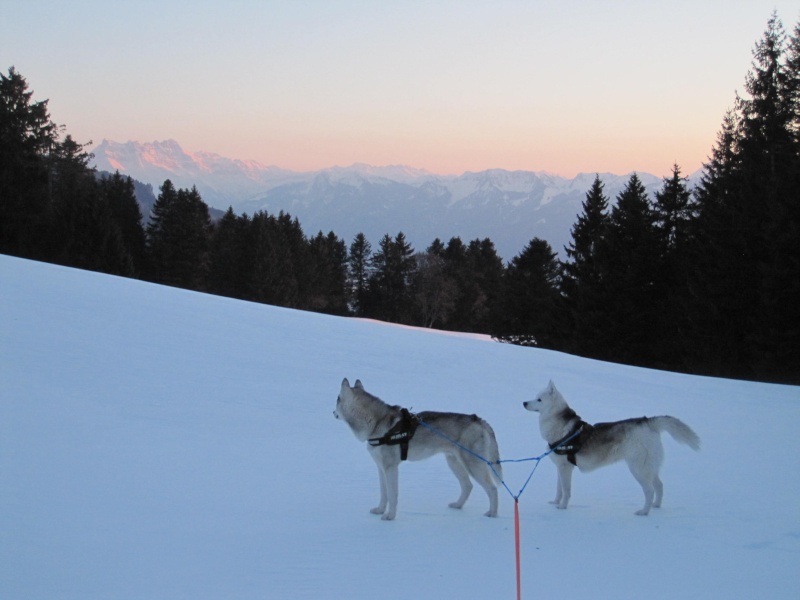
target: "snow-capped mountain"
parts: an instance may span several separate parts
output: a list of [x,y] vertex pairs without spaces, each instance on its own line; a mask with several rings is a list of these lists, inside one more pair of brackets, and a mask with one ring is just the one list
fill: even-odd
[[297,174],[255,162],[227,158],[208,152],[187,152],[174,140],[159,141],[146,143],[131,141],[124,143],[105,140],[91,150],[94,155],[93,164],[98,170],[112,172],[116,171],[153,186],[156,192],[166,179],[170,179],[176,187],[189,188],[195,185],[208,205],[224,209],[242,199],[248,198],[273,186],[276,181],[283,182]]
[[[445,242],[457,235],[465,242],[488,237],[494,242],[500,256],[508,260],[520,253],[528,242],[535,237],[547,240],[555,251],[561,254],[596,174],[584,173],[569,179],[542,172],[493,170],[442,176],[405,166],[378,167],[361,164],[312,172],[294,172],[249,161],[236,160],[205,152],[188,153],[174,140],[148,143],[104,141],[93,149],[95,165],[99,170],[118,171],[157,188],[168,178],[178,187],[188,188],[195,185],[208,205],[224,210],[230,206],[239,214],[265,210],[271,213],[285,211],[298,218],[307,234],[332,231],[348,243],[360,232],[375,246],[383,235],[403,232],[416,249],[423,251],[436,237]],[[600,174],[607,196],[612,202],[627,183],[630,175]],[[651,196],[662,186],[662,178],[639,172],[639,177]]]

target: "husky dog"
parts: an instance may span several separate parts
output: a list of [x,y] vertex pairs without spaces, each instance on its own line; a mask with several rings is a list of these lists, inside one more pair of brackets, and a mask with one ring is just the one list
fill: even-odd
[[548,386],[535,400],[522,403],[527,410],[539,413],[540,432],[553,451],[550,456],[556,464],[558,472],[557,492],[554,502],[559,509],[566,509],[571,493],[571,477],[575,465],[582,471],[588,471],[620,461],[625,460],[632,474],[642,487],[646,503],[635,515],[648,515],[651,507],[660,507],[663,495],[663,484],[658,475],[664,454],[660,433],[665,430],[677,441],[699,451],[700,439],[692,429],[680,420],[671,416],[643,417],[614,422],[591,425],[583,421],[569,406],[551,380]]
[[[358,440],[369,443],[367,448],[378,468],[380,484],[380,503],[370,512],[382,515],[382,520],[393,520],[396,515],[398,496],[398,467],[406,452],[408,460],[422,460],[442,452],[461,487],[461,495],[449,507],[460,509],[468,498],[473,487],[470,476],[480,484],[489,496],[490,507],[485,516],[496,517],[498,510],[498,493],[494,477],[502,478],[498,447],[494,432],[488,423],[475,415],[426,411],[412,415],[402,407],[389,405],[366,391],[358,379],[352,388],[344,378],[333,415],[347,423]],[[487,462],[480,460],[477,456],[483,457],[494,464],[494,473]],[[405,420],[411,427],[411,431],[403,431],[402,424]],[[403,442],[396,442],[396,438],[402,438]]]

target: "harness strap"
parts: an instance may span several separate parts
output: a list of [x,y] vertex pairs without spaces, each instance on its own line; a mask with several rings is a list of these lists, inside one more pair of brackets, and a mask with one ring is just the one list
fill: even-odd
[[380,438],[370,438],[368,441],[371,446],[390,445],[400,445],[401,455],[401,461],[407,460],[409,442],[413,437],[419,423],[418,417],[412,414],[406,409],[402,407],[400,420]]
[[588,438],[591,434],[592,426],[584,422],[580,422],[577,428],[573,431],[552,444],[548,444],[550,449],[557,455],[566,455],[571,464],[576,465],[576,455],[580,450]]

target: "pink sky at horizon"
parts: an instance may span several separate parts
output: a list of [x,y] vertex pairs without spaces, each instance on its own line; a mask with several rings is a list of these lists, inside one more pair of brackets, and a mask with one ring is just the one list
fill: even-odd
[[490,169],[545,171],[570,178],[579,172],[646,172],[665,177],[676,162],[686,176],[700,168],[711,152],[724,115],[741,91],[757,43],[774,9],[790,34],[800,17],[797,4],[762,0],[675,0],[667,6],[628,1],[537,3],[519,1],[401,2],[390,5],[355,1],[227,2],[176,0],[107,3],[88,0],[71,2],[2,0],[4,17],[0,25],[0,54],[4,73],[12,64],[27,80],[36,100],[48,99],[51,117],[79,142],[177,140],[184,148],[301,171],[363,163],[379,166],[401,164],[443,175]]

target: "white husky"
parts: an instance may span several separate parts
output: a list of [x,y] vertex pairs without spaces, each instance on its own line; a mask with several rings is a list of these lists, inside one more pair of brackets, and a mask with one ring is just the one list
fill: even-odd
[[569,406],[551,380],[549,384],[535,400],[522,403],[527,410],[539,413],[539,423],[541,434],[553,451],[550,455],[556,464],[558,472],[557,494],[553,502],[558,508],[566,509],[571,493],[571,477],[575,465],[582,471],[588,471],[620,461],[625,460],[631,472],[643,489],[646,504],[635,514],[647,515],[652,507],[660,508],[663,495],[663,484],[658,475],[664,454],[660,433],[665,430],[677,441],[699,451],[700,439],[692,429],[680,420],[671,416],[643,417],[608,423],[587,424]]
[[[502,477],[498,448],[494,432],[488,423],[475,415],[426,411],[412,415],[402,407],[389,405],[366,391],[358,379],[352,388],[344,378],[333,415],[348,424],[358,440],[368,443],[367,449],[378,467],[380,483],[380,503],[370,512],[382,515],[383,520],[395,519],[398,499],[398,467],[402,460],[421,460],[442,452],[461,487],[461,496],[450,507],[460,509],[468,498],[473,487],[470,475],[480,484],[489,496],[490,507],[485,516],[496,517],[498,510],[498,492],[494,477]],[[478,456],[492,463],[492,467]]]

